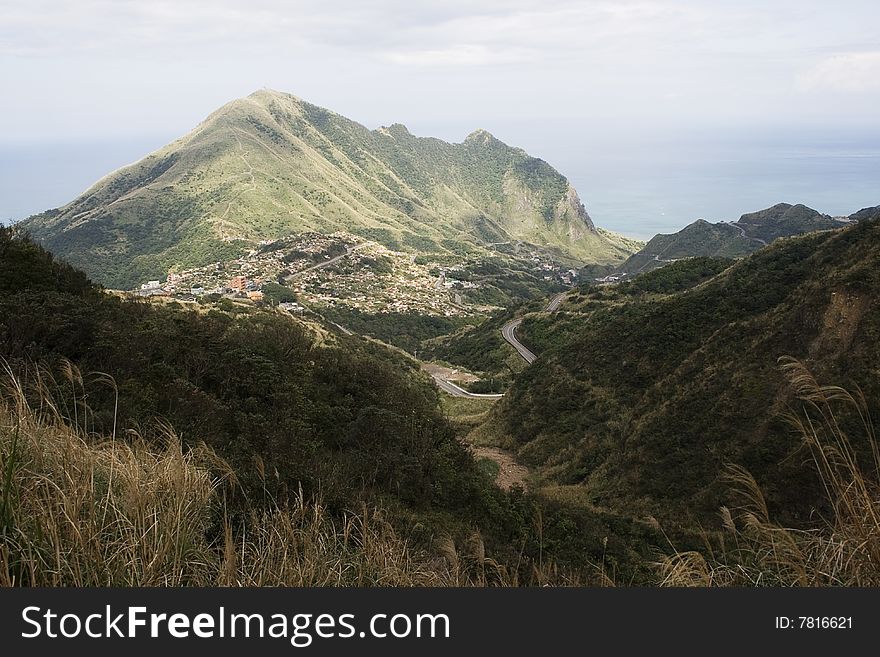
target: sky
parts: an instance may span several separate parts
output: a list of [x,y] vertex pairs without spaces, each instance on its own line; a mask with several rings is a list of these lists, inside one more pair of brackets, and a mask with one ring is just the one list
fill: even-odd
[[[372,127],[402,122],[414,133],[458,141],[479,126],[553,164],[571,178],[597,222],[634,234],[649,235],[654,227],[670,227],[701,211],[717,217],[737,210],[721,178],[731,177],[724,167],[715,177],[719,200],[677,209],[667,222],[658,218],[668,199],[656,199],[657,217],[648,205],[626,214],[627,203],[661,185],[671,166],[658,153],[700,172],[717,161],[765,164],[824,147],[834,163],[845,151],[851,186],[828,205],[862,204],[869,197],[871,175],[879,173],[880,99],[880,4],[874,0],[736,0],[463,1],[357,0],[0,0],[0,218],[15,218],[68,201],[102,175],[183,134],[223,103],[265,87],[289,92]],[[674,198],[685,199],[690,186],[709,184],[682,171]],[[779,192],[798,193],[797,171],[781,176]],[[629,187],[621,182],[630,172],[641,172]],[[741,203],[763,202],[763,195],[746,196]]]

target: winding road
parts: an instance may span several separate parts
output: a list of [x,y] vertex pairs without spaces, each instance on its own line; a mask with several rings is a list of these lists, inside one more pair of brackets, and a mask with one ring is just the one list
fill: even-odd
[[553,297],[546,308],[545,312],[555,312],[566,298],[568,292],[559,293]]
[[731,222],[728,224],[736,228],[740,231],[742,237],[748,239],[758,242],[764,246],[767,246],[768,244],[765,240],[747,235],[743,227],[736,222]]
[[501,330],[502,336],[509,344],[513,346],[525,361],[531,364],[538,357],[517,339],[515,333],[516,328],[518,328],[522,322],[522,318],[517,318],[506,323]]
[[[522,318],[516,318],[503,325],[501,330],[502,336],[510,345],[514,347],[521,356],[525,360],[530,364],[536,360],[537,356],[517,339],[515,332],[522,322]],[[556,312],[567,296],[566,291],[555,295],[546,307],[545,312]]]
[[[423,366],[424,370],[428,372],[441,390],[454,397],[482,399],[500,399],[504,393],[472,393],[443,378],[441,374],[429,371]],[[523,318],[516,318],[503,325],[501,330],[503,338],[516,349],[519,354],[530,364],[538,357],[516,338],[515,331],[522,322]],[[345,257],[364,244],[349,248],[348,252],[302,271],[289,276],[288,280],[307,271],[327,266],[340,259]],[[555,295],[550,301],[545,309],[545,312],[556,312],[565,299],[568,293],[564,292]],[[353,334],[350,330],[334,322],[330,322],[347,335]]]

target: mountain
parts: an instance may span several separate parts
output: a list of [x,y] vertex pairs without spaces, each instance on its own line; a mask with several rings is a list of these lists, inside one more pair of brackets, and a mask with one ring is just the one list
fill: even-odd
[[[632,275],[652,270],[679,259],[700,256],[728,258],[739,258],[752,253],[780,237],[788,237],[815,231],[839,228],[846,223],[800,204],[794,205],[781,203],[763,210],[742,215],[736,222],[711,223],[700,219],[674,234],[658,234],[647,243],[645,247],[626,260],[616,271]],[[854,220],[855,214],[848,219]]]
[[490,245],[522,241],[548,250],[567,263],[621,263],[632,251],[631,244],[595,227],[572,185],[546,162],[505,144],[482,129],[471,133],[462,143],[452,144],[433,138],[418,138],[399,123],[374,130],[287,94],[264,89],[221,107],[190,133],[136,163],[108,175],[71,203],[28,219],[23,226],[49,250],[76,265],[107,286],[129,288],[141,280],[160,277],[172,267],[194,266],[235,257],[264,241],[309,231],[346,231],[399,250],[446,253],[481,253]]
[[[880,412],[880,292],[880,210],[873,217],[846,228],[782,240],[731,264],[699,258],[682,261],[617,286],[584,287],[555,313],[528,313],[517,331],[520,339],[540,357],[518,375],[480,435],[494,437],[495,444],[514,450],[521,461],[539,472],[545,486],[560,487],[597,508],[638,517],[654,516],[670,523],[716,527],[728,487],[719,477],[728,462],[745,466],[761,484],[772,510],[783,509],[792,523],[807,524],[824,493],[817,481],[803,466],[809,454],[783,416],[797,407],[777,361],[782,356],[797,358],[821,382],[863,392],[873,418]],[[853,442],[854,453],[868,449],[867,443]]]
[[[339,544],[314,546],[319,554],[335,546],[349,554],[358,540],[345,520],[352,508],[363,515],[364,527],[394,528],[403,539],[412,563],[447,564],[483,582],[545,582],[566,581],[595,581],[595,563],[614,554],[624,579],[650,577],[649,545],[660,545],[662,537],[642,525],[585,509],[550,504],[519,489],[505,491],[494,484],[497,471],[474,457],[457,432],[433,382],[412,358],[324,323],[303,320],[273,309],[223,303],[185,304],[137,299],[101,290],[84,275],[9,228],[0,228],[0,357],[5,373],[0,392],[0,454],[19,454],[14,467],[5,467],[10,509],[14,509],[16,539],[0,565],[0,575],[11,563],[18,582],[46,576],[56,583],[79,583],[45,554],[80,556],[87,571],[99,565],[74,542],[93,515],[55,513],[34,481],[37,476],[62,500],[71,486],[79,488],[75,500],[106,499],[106,469],[92,479],[77,457],[87,445],[111,471],[110,453],[143,455],[150,466],[143,472],[128,458],[122,500],[161,503],[165,475],[155,472],[160,463],[202,463],[198,469],[216,479],[216,494],[191,501],[205,512],[186,519],[197,534],[224,555],[230,537],[289,528],[277,536],[284,554],[294,541],[308,555],[311,549],[301,521],[322,506],[343,535]],[[250,556],[253,572],[285,570],[258,548]],[[168,472],[169,499],[178,500],[193,486]],[[46,518],[58,518],[68,531],[53,535],[38,524]],[[145,530],[143,535],[176,530],[177,510],[170,526]],[[192,566],[202,573],[201,555],[187,550]],[[321,503],[302,516],[301,501],[316,499]],[[22,572],[21,559],[38,561],[38,570]],[[387,585],[387,553],[377,576]],[[74,441],[53,439],[68,429],[76,433]],[[95,533],[103,553],[107,553],[107,534]],[[153,560],[156,553],[145,540],[139,548]],[[35,418],[52,431],[32,431]],[[22,428],[22,440],[5,426]],[[114,513],[104,516],[113,525]]]
[[[199,450],[204,443],[223,458],[235,474],[220,472],[233,485],[223,493],[222,509],[246,522],[249,512],[300,495],[320,495],[331,509],[361,508],[360,501],[392,506],[402,516],[436,514],[463,518],[462,508],[482,514],[482,500],[496,497],[504,507],[503,494],[479,470],[465,447],[456,439],[438,406],[437,391],[409,361],[367,341],[332,334],[325,328],[273,312],[239,307],[236,312],[199,312],[173,304],[133,302],[101,291],[78,272],[27,240],[15,238],[11,229],[0,229],[0,360],[9,374],[15,372],[32,407],[50,423],[71,426],[97,445],[112,433],[119,444],[148,445],[164,453],[172,428],[185,449]],[[12,380],[4,379],[0,400],[2,409],[10,408],[8,393]],[[202,531],[217,529],[208,520]]]

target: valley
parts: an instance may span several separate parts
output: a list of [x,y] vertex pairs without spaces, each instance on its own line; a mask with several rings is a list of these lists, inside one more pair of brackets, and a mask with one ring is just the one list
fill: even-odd
[[[865,465],[878,456],[870,418],[878,413],[880,208],[835,218],[800,204],[782,203],[717,224],[702,220],[644,243],[597,228],[570,182],[549,164],[478,129],[458,144],[415,136],[399,123],[373,130],[288,94],[263,90],[219,108],[189,134],[101,180],[74,201],[0,231],[0,350],[10,382],[1,416],[30,427],[32,460],[14,472],[24,501],[28,478],[44,464],[39,435],[47,434],[97,469],[102,446],[124,436],[142,460],[165,458],[169,444],[201,465],[180,472],[210,481],[192,537],[208,570],[186,576],[203,583],[226,582],[220,554],[233,536],[244,545],[278,517],[320,517],[320,540],[336,547],[364,582],[484,584],[658,584],[688,554],[730,579],[769,576],[790,584],[790,573],[760,561],[767,545],[728,553],[756,523],[788,533],[814,555],[813,541],[847,530],[822,524],[851,493],[835,477],[866,478],[866,492],[878,485]],[[351,508],[386,527],[377,538],[400,569],[384,576],[334,523],[355,523]],[[61,554],[39,519],[36,500],[17,514],[35,552]],[[38,584],[75,581],[77,565],[14,573]],[[743,486],[752,494],[751,521],[736,514]],[[826,583],[826,565],[810,563],[811,581]],[[864,582],[875,576],[841,568],[841,579]],[[843,457],[825,465],[829,435]],[[246,582],[279,582],[265,573]]]

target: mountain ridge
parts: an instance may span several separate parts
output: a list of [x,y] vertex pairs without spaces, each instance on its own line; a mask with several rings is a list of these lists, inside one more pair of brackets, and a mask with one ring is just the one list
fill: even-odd
[[727,462],[742,465],[753,474],[766,492],[768,503],[788,510],[791,522],[810,524],[810,506],[822,497],[816,480],[795,472],[802,459],[801,446],[783,417],[793,398],[777,365],[781,357],[796,358],[818,379],[863,392],[871,415],[877,411],[878,306],[877,264],[880,259],[880,210],[840,230],[817,232],[780,241],[732,264],[693,257],[616,286],[583,287],[554,314],[527,314],[519,329],[520,339],[540,356],[515,381],[497,408],[490,434],[507,437],[502,444],[555,485],[571,486],[598,506],[670,519],[677,514],[693,514],[706,528],[717,522],[717,509],[724,503],[725,485],[718,477]]
[[571,183],[543,160],[501,142],[484,129],[477,129],[458,144],[412,134],[400,123],[371,130],[336,113],[282,92],[262,90],[219,107],[193,130],[137,162],[106,175],[71,203],[25,220],[24,227],[45,246],[107,285],[127,286],[178,265],[194,265],[225,259],[260,241],[310,231],[344,230],[401,250],[478,254],[487,244],[517,241],[548,250],[565,262],[619,264],[631,251],[627,242],[598,231]]
[[781,237],[789,237],[819,230],[829,230],[842,227],[848,222],[855,221],[857,213],[852,214],[843,221],[819,212],[802,204],[778,203],[768,208],[744,214],[738,220],[731,222],[722,221],[713,223],[699,218],[676,233],[660,234],[649,240],[643,249],[633,255],[617,268],[617,272],[631,275],[647,272],[680,259],[699,256],[730,258],[739,258],[750,254]]

